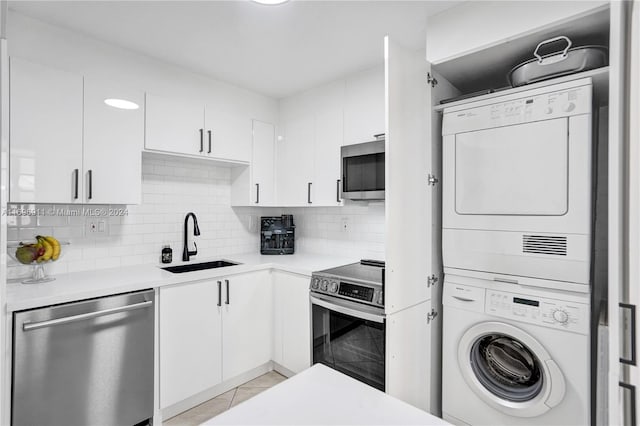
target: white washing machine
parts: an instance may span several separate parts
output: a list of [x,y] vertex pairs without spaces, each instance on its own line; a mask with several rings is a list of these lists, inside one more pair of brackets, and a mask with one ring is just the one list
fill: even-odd
[[589,294],[543,289],[470,277],[447,275],[445,279],[443,299],[443,335],[442,410],[444,419],[457,425],[588,425],[590,421],[590,375]]

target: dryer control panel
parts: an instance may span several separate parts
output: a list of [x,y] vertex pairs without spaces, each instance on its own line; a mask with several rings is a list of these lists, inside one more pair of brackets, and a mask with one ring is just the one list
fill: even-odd
[[519,96],[507,96],[503,99],[496,97],[491,104],[479,105],[470,104],[466,109],[456,109],[452,111],[444,110],[442,135],[447,135],[531,122],[591,113],[592,105],[592,85],[573,87],[564,87],[554,90],[553,86],[548,87],[546,91],[534,90],[536,91],[518,93]]
[[575,302],[543,298],[533,296],[487,289],[485,299],[485,312],[492,315],[528,323],[541,325],[588,335],[589,329],[589,312],[588,305]]

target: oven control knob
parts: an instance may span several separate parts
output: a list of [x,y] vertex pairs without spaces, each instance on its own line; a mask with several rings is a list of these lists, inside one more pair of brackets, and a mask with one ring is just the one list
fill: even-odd
[[327,291],[328,287],[328,280],[324,279],[326,280],[322,280],[321,285],[320,287],[322,291]]
[[545,111],[546,114],[551,114],[553,112],[553,108],[549,106],[549,107],[546,108]]
[[557,322],[562,324],[566,324],[567,323],[569,318],[567,313],[565,311],[561,310],[558,309],[553,312],[553,319]]
[[335,293],[338,291],[338,283],[334,281],[330,283],[330,287],[329,288],[330,292]]
[[575,108],[575,103],[571,102],[569,102],[563,106],[563,110],[566,112],[570,112],[574,110]]
[[318,289],[320,280],[319,278],[314,278],[312,281],[311,285],[312,289]]
[[384,304],[384,297],[382,292],[380,292],[377,299],[377,304],[382,305]]

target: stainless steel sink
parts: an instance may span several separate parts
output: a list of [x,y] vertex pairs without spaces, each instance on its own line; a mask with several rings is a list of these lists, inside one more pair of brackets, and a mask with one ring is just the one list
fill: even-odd
[[216,261],[205,262],[199,263],[189,264],[174,266],[161,268],[173,273],[180,273],[211,269],[232,266],[239,264],[222,260],[218,260]]

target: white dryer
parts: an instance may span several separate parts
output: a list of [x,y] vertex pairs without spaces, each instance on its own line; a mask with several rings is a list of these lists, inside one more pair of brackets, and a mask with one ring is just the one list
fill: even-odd
[[584,285],[587,292],[590,277],[592,210],[592,84],[590,77],[557,84],[538,84],[532,89],[516,89],[459,102],[443,110],[443,262],[445,267],[469,271],[480,271],[553,280]]
[[443,333],[442,410],[444,419],[457,425],[588,425],[590,417],[590,373],[589,294],[548,290],[469,277],[447,275],[445,279],[443,299]]

